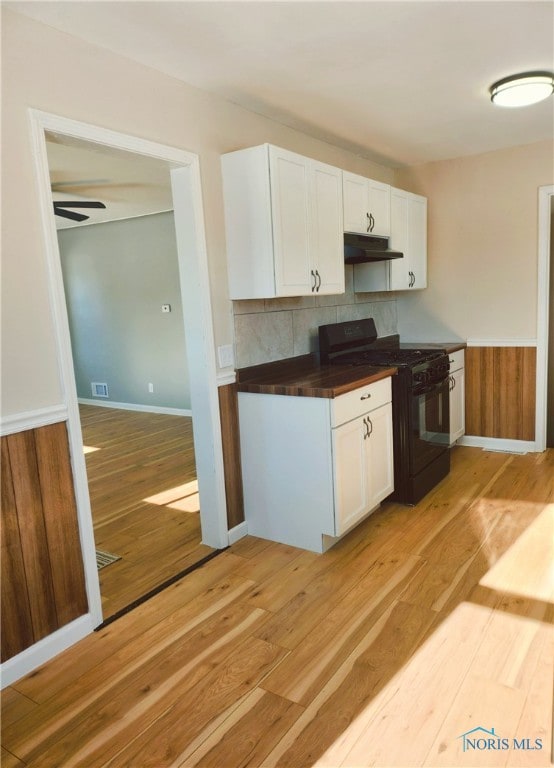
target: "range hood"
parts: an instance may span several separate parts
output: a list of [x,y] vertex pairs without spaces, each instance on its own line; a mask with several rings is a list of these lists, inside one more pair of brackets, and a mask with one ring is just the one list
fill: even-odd
[[344,233],[344,259],[346,264],[368,263],[389,260],[403,257],[403,253],[389,248],[389,243],[388,238],[384,237],[366,235],[351,233]]

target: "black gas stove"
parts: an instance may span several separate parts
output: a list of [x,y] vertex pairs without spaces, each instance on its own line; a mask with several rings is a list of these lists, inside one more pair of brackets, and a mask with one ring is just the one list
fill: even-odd
[[415,505],[432,488],[447,475],[450,469],[449,430],[449,358],[444,351],[435,349],[403,347],[398,336],[378,339],[373,318],[319,326],[320,364],[394,367],[398,368],[398,374],[392,378],[392,390],[395,490],[389,499]]

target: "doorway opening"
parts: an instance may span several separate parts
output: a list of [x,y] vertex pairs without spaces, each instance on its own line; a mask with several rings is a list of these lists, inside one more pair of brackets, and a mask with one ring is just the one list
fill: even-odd
[[[31,112],[50,277],[50,287],[68,416],[68,426],[90,613],[96,625],[139,595],[124,590],[132,583],[144,592],[228,543],[221,440],[198,158],[183,151],[40,112]],[[113,196],[113,207],[126,200],[119,181],[112,181],[100,166],[100,157],[113,164],[124,160],[136,166],[150,165],[142,180],[126,180],[136,191],[153,185],[153,168],[165,174],[164,192],[171,202],[156,213],[171,219],[177,262],[173,279],[182,302],[181,332],[184,336],[184,347],[168,356],[186,358],[189,374],[191,410],[176,403],[152,409],[151,403],[134,403],[132,395],[114,403],[108,381],[90,381],[92,405],[78,390],[78,374],[71,341],[80,333],[71,325],[63,261],[82,235],[73,228],[71,234],[57,232],[54,221],[49,161],[62,146],[72,153],[82,150],[96,152],[97,172],[76,177],[77,169],[67,168],[67,177],[52,178],[67,202]],[[125,555],[98,572],[96,559],[97,539],[112,549],[130,552],[133,537],[139,549],[143,569],[140,578],[125,563]],[[158,378],[158,388],[149,375],[145,383],[135,355],[125,359],[129,344],[119,344],[120,367],[127,366],[149,395],[158,394],[167,383],[167,376]],[[143,211],[131,217],[122,214],[116,222],[104,223],[96,217],[96,207],[82,227],[90,232],[154,218]],[[103,612],[98,574],[105,570],[107,580],[111,568],[120,593]],[[159,574],[154,574],[152,546],[165,537],[172,539],[173,555],[161,554]],[[185,534],[178,542],[167,521],[172,517],[182,534],[196,515],[196,534]],[[89,491],[83,446],[88,444],[89,466],[98,465],[90,475],[96,489]],[[167,299],[160,304],[158,312],[169,314],[180,302]],[[107,392],[116,409],[96,405]],[[81,289],[90,288],[90,275],[80,274]],[[95,521],[96,500],[102,497],[104,506]],[[105,536],[109,530],[116,536],[113,548]],[[107,248],[114,260],[121,256],[120,250]],[[133,459],[133,445],[139,449],[140,460]],[[185,541],[193,542],[189,553],[184,555]],[[109,459],[107,446],[111,442],[115,456]],[[138,491],[139,499],[129,497],[131,487]],[[155,248],[150,258],[159,269]],[[117,535],[118,518],[126,522]],[[128,279],[137,277],[127,264]],[[132,342],[140,352],[140,335]],[[96,312],[104,303],[105,295],[95,305]],[[93,246],[86,247],[90,265]],[[186,411],[193,410],[194,434],[190,415]],[[142,331],[143,340],[148,334],[148,327]],[[164,346],[158,333],[157,346]],[[118,511],[116,500],[124,504]],[[116,579],[118,565],[122,574]],[[104,345],[114,340],[104,338]]]

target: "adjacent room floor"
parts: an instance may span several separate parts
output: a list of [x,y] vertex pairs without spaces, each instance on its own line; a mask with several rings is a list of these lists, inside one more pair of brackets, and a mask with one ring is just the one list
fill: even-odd
[[[553,576],[554,450],[521,456],[456,447],[451,475],[414,508],[388,503],[322,556],[248,536],[196,571],[7,689],[3,698],[3,765],[158,768],[169,766],[257,767],[360,766],[548,766],[551,758]],[[475,734],[485,737],[480,749]]]
[[191,417],[141,412],[86,405],[80,405],[80,412],[96,546],[97,550],[118,556],[118,560],[100,570],[100,584],[104,619],[108,618],[164,582],[214,551],[201,543],[200,516]]

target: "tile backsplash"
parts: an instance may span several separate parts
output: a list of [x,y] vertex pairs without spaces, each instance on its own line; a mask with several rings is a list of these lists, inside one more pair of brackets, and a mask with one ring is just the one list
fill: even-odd
[[233,301],[236,368],[241,368],[314,352],[318,350],[318,327],[324,324],[369,317],[374,317],[379,337],[397,333],[397,312],[396,297],[388,293],[353,293],[353,268],[346,265],[346,293],[338,295],[259,300]]

